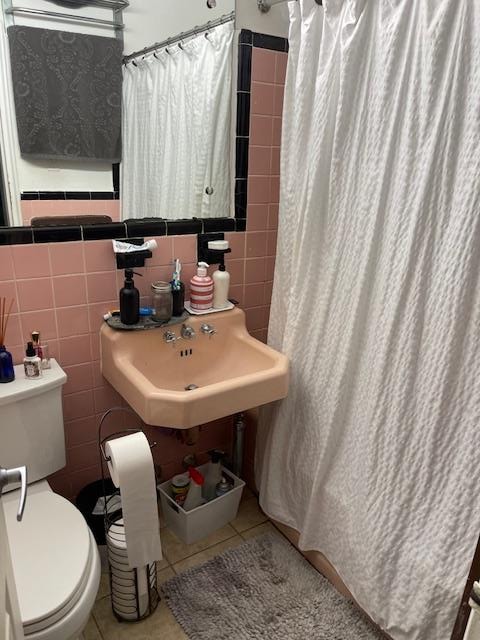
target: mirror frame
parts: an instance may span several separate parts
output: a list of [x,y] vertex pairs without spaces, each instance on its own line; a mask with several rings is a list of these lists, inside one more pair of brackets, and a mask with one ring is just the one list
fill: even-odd
[[[238,41],[238,64],[236,100],[234,217],[177,219],[171,220],[156,218],[131,219],[120,222],[59,226],[30,227],[32,226],[0,227],[0,245],[6,245],[91,240],[153,236],[195,234],[223,232],[245,232],[247,227],[248,171],[252,50],[253,46],[270,50],[288,52],[288,39],[254,32],[246,29],[241,29]],[[21,192],[21,200],[120,199],[118,172],[118,165],[113,165],[114,181],[114,192],[68,192],[55,191]]]

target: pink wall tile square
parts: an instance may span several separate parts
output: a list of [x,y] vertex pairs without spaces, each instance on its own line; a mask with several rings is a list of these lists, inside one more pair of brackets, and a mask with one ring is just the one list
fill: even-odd
[[245,283],[248,284],[253,283],[264,282],[266,273],[266,261],[265,257],[261,257],[257,258],[250,258],[245,261]]
[[9,345],[19,345],[24,343],[23,333],[20,320],[20,316],[17,314],[11,314],[8,322],[4,343],[8,350]]
[[83,242],[68,242],[66,243],[50,243],[49,248],[52,275],[62,275],[83,273],[85,269],[84,265]]
[[63,392],[65,395],[89,390],[93,388],[93,382],[92,363],[85,363],[83,364],[66,367],[64,369],[67,375],[67,381],[63,388]]
[[14,280],[13,258],[11,248],[10,246],[0,246],[0,281],[10,280]]
[[284,88],[282,85],[275,85],[274,90],[274,98],[273,115],[277,116],[281,116],[283,110]]
[[109,272],[100,272],[92,274],[87,274],[87,298],[89,303],[95,302],[108,301],[116,298],[117,290],[116,275],[114,271]]
[[58,216],[70,215],[69,206],[70,201],[62,200],[38,200],[34,201],[31,201],[31,217]]
[[90,362],[92,360],[91,347],[89,337],[89,334],[59,339],[59,362],[62,367]]
[[78,471],[87,468],[91,465],[92,461],[98,454],[98,442],[94,440],[94,442],[82,444],[72,448],[68,448],[66,454],[68,468],[72,471]]
[[101,372],[101,363],[97,360],[92,361],[93,380],[93,384],[94,388],[97,388],[105,386],[108,384],[106,380],[103,376]]
[[252,76],[252,80],[266,82],[272,82],[275,80],[276,60],[276,54],[274,51],[256,47],[253,47],[252,52],[252,68],[251,72]]
[[228,260],[228,268],[230,275],[230,284],[235,285],[244,284],[244,269],[245,259],[239,259],[237,260]]
[[112,311],[119,308],[119,303],[118,299],[99,303],[91,304],[87,306],[88,310],[89,320],[89,332],[98,332],[100,329],[104,321],[103,317],[108,311]]
[[273,118],[269,115],[265,116],[261,115],[252,115],[250,122],[250,144],[257,145],[270,146],[273,142]]
[[15,365],[22,364],[25,353],[26,346],[22,344],[20,345],[14,345],[8,344],[7,347],[12,356],[13,361]]
[[271,159],[271,148],[269,147],[256,146],[250,145],[249,148],[249,155],[248,168],[249,176],[256,175],[270,175]]
[[230,232],[225,234],[225,238],[229,243],[231,249],[231,253],[226,256],[227,264],[230,259],[242,258],[245,256],[245,240],[246,234],[243,232]]
[[270,178],[266,176],[255,176],[249,177],[248,184],[248,204],[253,204],[270,203]]
[[58,308],[56,311],[58,333],[58,337],[62,338],[82,334],[89,333],[89,320],[88,307],[86,305],[81,306]]
[[197,258],[197,235],[185,235],[183,236],[173,236],[173,258],[179,258],[181,262],[190,263],[196,262]]
[[149,267],[167,265],[171,265],[173,258],[173,237],[165,236],[159,236],[145,239],[152,239],[156,240],[158,247],[152,251],[152,258],[147,259],[146,266]]
[[25,226],[29,226],[31,221],[32,215],[32,210],[31,201],[21,201],[20,206],[22,219],[23,223]]
[[246,322],[248,331],[266,328],[268,321],[268,307],[263,306],[246,309]]
[[274,175],[279,175],[280,173],[280,147],[272,147],[271,150],[271,174]]
[[93,332],[95,333],[90,333],[90,337],[91,359],[93,360],[99,360],[100,358],[100,337],[98,332]]
[[264,283],[257,283],[253,284],[246,284],[244,291],[244,304],[245,308],[260,306],[264,304]]
[[263,231],[267,229],[268,225],[268,204],[249,204],[247,210],[247,231]]
[[256,115],[274,115],[274,94],[275,96],[274,87],[276,85],[266,83],[252,82],[251,89],[251,114]]
[[271,300],[273,287],[273,283],[274,282],[270,281],[269,282],[265,282],[264,293],[264,299],[263,303],[268,306],[271,304]]
[[231,284],[229,288],[229,298],[236,300],[241,307],[245,306],[244,305],[244,284],[233,285]]
[[280,146],[281,144],[282,121],[282,117],[274,117],[272,121],[272,144],[276,146]]
[[269,281],[273,280],[274,276],[275,262],[275,256],[272,256],[270,257],[265,258],[265,278],[268,282]]
[[247,258],[266,256],[267,240],[267,232],[263,231],[256,231],[254,232],[247,232],[246,247],[246,254]]
[[65,435],[66,445],[68,448],[93,441],[98,437],[98,425],[95,416],[91,416],[71,421],[65,423]]
[[270,203],[279,203],[280,184],[280,180],[279,176],[272,176],[270,179]]
[[85,262],[86,272],[111,271],[116,269],[116,263],[111,240],[98,240],[84,243]]
[[277,238],[277,230],[267,231],[267,246],[266,255],[271,256],[275,256],[276,254]]
[[18,304],[16,284],[14,280],[9,281],[0,281],[0,297],[6,297],[7,301],[7,310],[9,306],[11,298],[14,301],[11,309],[11,313],[17,312],[19,308]]
[[17,281],[18,300],[20,311],[30,311],[53,308],[53,301],[52,282],[50,278],[37,278],[39,279],[21,280]]
[[55,303],[56,307],[72,306],[85,304],[87,300],[86,293],[86,283],[84,275],[76,274],[63,276],[57,276],[52,278]]
[[80,471],[71,473],[70,475],[72,495],[75,498],[81,489],[86,485],[96,480],[101,479],[101,470],[100,463],[96,462],[95,464],[87,468]]
[[104,412],[110,408],[117,406],[121,406],[123,402],[121,396],[107,383],[105,386],[94,389],[94,399],[95,413],[99,414]]
[[278,226],[279,204],[270,204],[268,208],[269,209],[268,218],[268,228],[271,229],[276,229],[279,227]]
[[94,415],[93,391],[87,390],[63,396],[63,404],[64,420],[68,421],[89,416]]
[[120,221],[120,200],[91,200],[90,203],[90,213],[100,215],[109,215],[113,221]]
[[17,279],[36,278],[50,276],[51,271],[50,266],[49,252],[47,244],[39,244],[37,245],[17,245],[12,247],[15,275]]
[[48,342],[57,338],[57,327],[54,309],[47,309],[38,311],[24,312],[20,314],[20,318],[23,336],[21,343],[26,343],[26,341],[31,340],[31,331],[40,331],[41,342]]
[[275,83],[285,85],[286,72],[288,59],[288,53],[278,52],[276,54]]
[[[267,336],[268,332],[266,327],[263,329],[251,330],[250,333],[254,338],[266,344],[267,342]],[[253,461],[249,464],[253,465]],[[252,485],[248,484],[250,485],[248,486],[254,486]],[[247,463],[248,465],[248,460]]]

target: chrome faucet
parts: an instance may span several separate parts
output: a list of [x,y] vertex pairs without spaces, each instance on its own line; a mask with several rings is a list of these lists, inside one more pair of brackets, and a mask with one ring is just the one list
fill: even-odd
[[195,331],[192,327],[185,324],[183,324],[181,330],[181,337],[185,339],[190,340],[194,338],[195,336]]
[[216,330],[213,325],[211,325],[207,323],[203,323],[200,329],[202,333],[208,335],[210,339],[215,333],[216,335]]

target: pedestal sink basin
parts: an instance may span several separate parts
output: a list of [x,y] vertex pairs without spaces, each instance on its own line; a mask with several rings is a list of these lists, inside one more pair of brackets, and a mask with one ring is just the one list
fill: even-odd
[[[147,424],[166,427],[189,428],[241,411],[284,398],[288,388],[288,362],[285,356],[249,335],[246,328],[244,311],[235,309],[205,316],[190,318],[184,323],[195,331],[192,339],[180,338],[182,325],[139,331],[117,331],[104,324],[101,330],[101,366],[103,375]],[[212,334],[204,333],[201,326],[208,322],[216,331]],[[168,329],[170,336],[165,336]]]

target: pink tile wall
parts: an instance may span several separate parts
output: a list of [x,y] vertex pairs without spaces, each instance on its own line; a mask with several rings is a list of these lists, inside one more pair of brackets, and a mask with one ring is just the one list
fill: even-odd
[[119,200],[21,200],[21,208],[23,221],[25,225],[29,225],[33,217],[52,216],[93,215],[109,215],[113,221],[120,221],[120,205]]
[[[0,246],[0,295],[14,298],[15,302],[6,338],[7,345],[17,363],[22,361],[25,344],[32,330],[38,330],[68,375],[68,382],[63,389],[67,466],[51,478],[54,489],[72,499],[85,484],[99,477],[100,470],[96,440],[99,419],[107,408],[123,404],[123,400],[103,378],[100,372],[99,331],[105,311],[118,307],[118,293],[124,273],[116,271],[110,241]],[[278,207],[281,106],[287,54],[254,48],[252,64],[252,107],[251,112],[247,231],[243,233],[226,233],[232,248],[227,264],[231,277],[231,294],[246,311],[248,329],[257,339],[266,340],[275,259]],[[183,456],[194,450],[202,461],[207,450],[213,447],[229,449],[232,435],[231,419],[227,418],[202,426],[199,443],[194,448],[184,445],[171,431],[151,428],[149,435],[159,443],[153,453],[166,478],[180,471]],[[157,237],[159,247],[136,281],[144,302],[148,302],[149,287],[152,280],[169,279],[174,256],[183,261],[183,279],[187,283],[195,271],[196,251],[196,236]],[[21,201],[26,223],[34,216],[88,213],[106,213],[118,220],[119,201]],[[245,472],[247,478],[253,478],[253,452],[256,427],[249,422],[249,438]],[[108,420],[107,429],[116,430],[127,422],[117,416]]]

